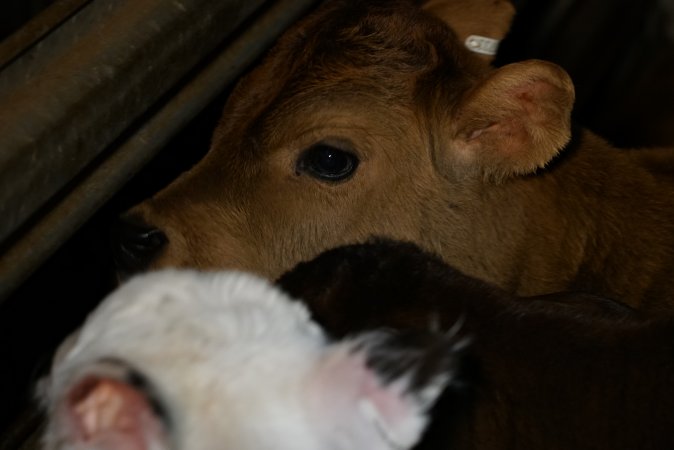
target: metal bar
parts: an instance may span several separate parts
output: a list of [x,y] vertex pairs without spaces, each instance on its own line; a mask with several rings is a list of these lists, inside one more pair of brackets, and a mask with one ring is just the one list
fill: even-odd
[[265,0],[95,0],[84,7],[0,73],[0,218],[0,242],[4,240],[118,137],[125,129],[212,51],[240,22],[263,4]]
[[0,71],[9,65],[12,61],[23,53],[68,19],[92,0],[57,0],[15,32],[0,42]]
[[169,102],[150,119],[109,157],[90,173],[61,201],[57,204],[17,241],[0,256],[0,302],[4,299],[42,262],[50,255],[145,164],[158,152],[179,129],[185,125],[264,51],[283,30],[314,4],[317,0],[279,0],[268,9]]

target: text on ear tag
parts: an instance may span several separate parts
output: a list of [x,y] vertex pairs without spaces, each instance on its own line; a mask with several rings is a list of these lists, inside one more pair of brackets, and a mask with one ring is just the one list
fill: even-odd
[[468,49],[474,52],[482,54],[491,56],[496,55],[500,42],[499,40],[477,35],[471,35],[466,38],[465,44]]

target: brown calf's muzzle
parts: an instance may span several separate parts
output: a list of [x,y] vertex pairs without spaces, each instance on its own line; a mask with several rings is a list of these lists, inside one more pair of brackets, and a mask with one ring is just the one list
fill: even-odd
[[168,242],[167,236],[160,230],[146,223],[135,214],[127,213],[121,217],[117,223],[113,225],[111,232],[111,245],[118,276],[122,279],[147,268]]

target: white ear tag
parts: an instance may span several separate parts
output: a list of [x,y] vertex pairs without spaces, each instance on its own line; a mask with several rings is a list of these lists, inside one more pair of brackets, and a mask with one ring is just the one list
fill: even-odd
[[496,55],[500,42],[499,40],[477,35],[469,35],[465,41],[465,46],[470,50],[476,53],[493,56]]

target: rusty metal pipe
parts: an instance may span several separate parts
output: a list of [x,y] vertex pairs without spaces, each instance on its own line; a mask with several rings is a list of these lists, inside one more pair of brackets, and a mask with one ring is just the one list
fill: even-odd
[[[244,70],[290,24],[317,1],[314,0],[280,0],[275,2],[210,64],[184,87],[152,117],[95,168],[85,175],[69,193],[51,207],[31,228],[24,230],[19,238],[13,240],[0,257],[0,300],[6,298],[27,276],[68,238],[101,206],[165,145],[168,140]],[[72,173],[81,171],[69,170],[69,177],[63,174],[52,176],[51,171],[63,170],[70,160],[88,159],[84,153],[98,154],[97,150],[87,151],[90,146],[99,145],[120,133],[109,133],[100,127],[122,128],[106,121],[125,114],[126,109],[115,97],[105,101],[105,112],[90,95],[80,99],[84,104],[74,104],[72,114],[99,113],[98,120],[86,120],[86,125],[71,120],[67,127],[76,128],[73,132],[56,128],[45,129],[43,136],[29,139],[32,125],[23,127],[13,136],[15,153],[21,147],[15,144],[22,143],[33,151],[26,150],[26,154],[16,155],[14,160],[5,157],[7,139],[0,135],[0,174],[0,206],[3,217],[12,216],[15,222],[23,202],[14,195],[28,195],[31,189],[42,191],[47,184],[40,181],[40,177],[48,178],[53,189],[72,178]],[[48,144],[50,151],[43,162],[33,154]],[[11,173],[11,167],[31,161],[36,165],[21,168],[25,173]],[[45,119],[38,109],[27,115],[36,122]],[[114,97],[114,79],[111,85],[102,85],[101,90]],[[128,94],[142,95],[135,84],[124,89]],[[46,142],[50,136],[60,138],[57,143]],[[96,139],[95,133],[106,134],[105,139]],[[31,196],[31,209],[36,205],[35,196]],[[50,99],[42,99],[51,104],[44,107],[56,106]],[[5,178],[5,173],[10,173],[12,182]],[[2,124],[3,129],[12,128]],[[4,225],[4,234],[9,228]],[[171,72],[170,68],[161,72]]]
[[57,0],[46,8],[39,14],[30,20],[19,29],[0,42],[0,71],[9,65],[23,53],[27,51],[34,45],[41,40],[45,38],[48,34],[57,29],[59,25],[63,23],[93,0]]
[[207,55],[246,17],[262,4],[263,0],[94,0],[0,72],[0,218],[0,241],[4,240],[119,136],[123,131]]

